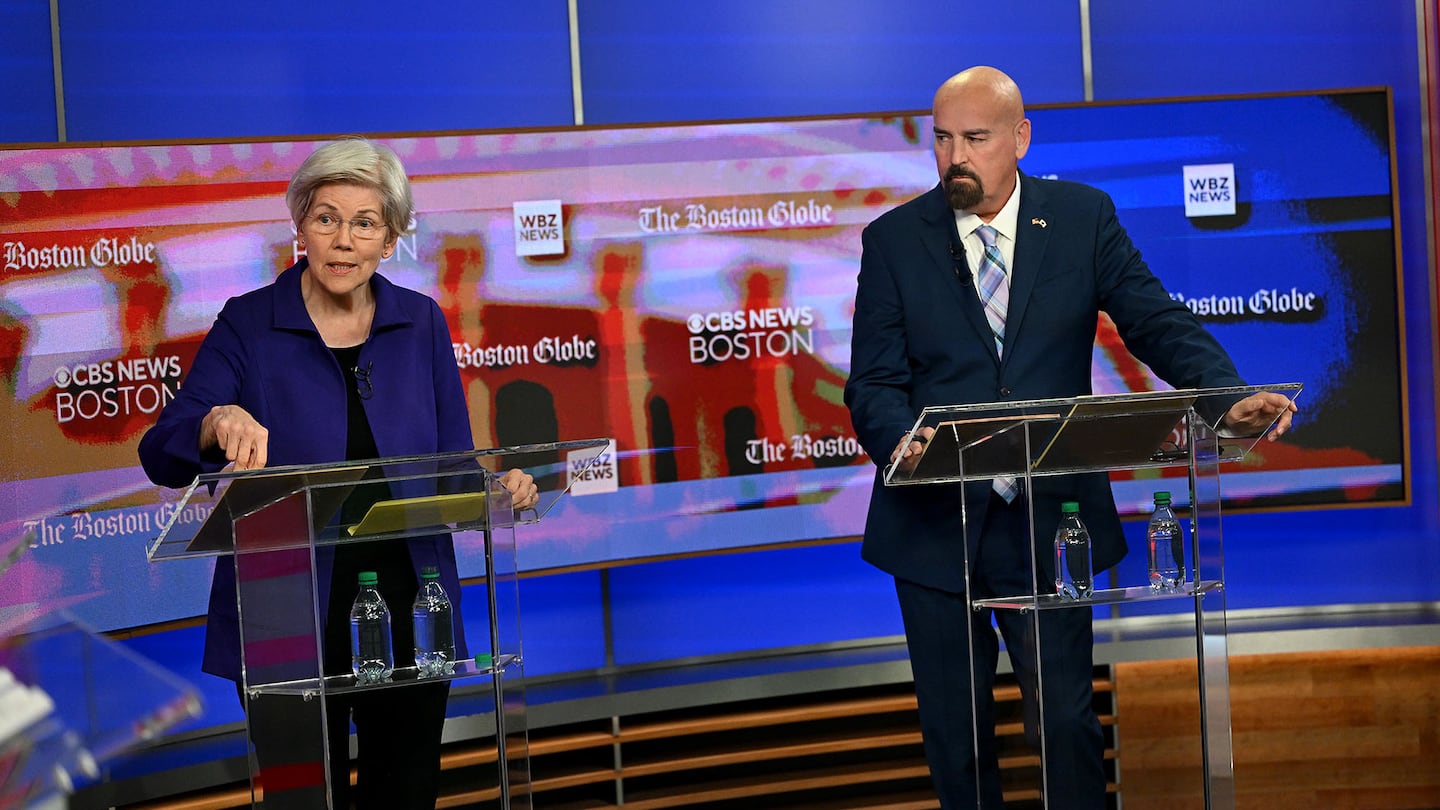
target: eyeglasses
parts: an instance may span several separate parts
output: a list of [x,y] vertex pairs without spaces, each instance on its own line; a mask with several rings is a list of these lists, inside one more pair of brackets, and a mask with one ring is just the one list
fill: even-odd
[[356,217],[346,220],[332,213],[321,213],[308,217],[313,232],[320,235],[331,235],[337,233],[343,224],[348,222],[352,236],[358,239],[378,239],[386,228],[386,224],[369,217]]

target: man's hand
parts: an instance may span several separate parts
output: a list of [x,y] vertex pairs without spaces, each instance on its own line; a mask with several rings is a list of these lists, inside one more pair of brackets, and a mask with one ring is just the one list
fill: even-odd
[[264,468],[268,459],[268,430],[246,411],[237,405],[214,406],[202,421],[199,440],[199,448],[202,453],[216,447],[222,450],[227,460],[233,462],[235,471]]
[[933,437],[935,430],[931,427],[922,427],[908,443],[903,436],[890,457],[891,465],[897,465],[898,470],[904,472],[912,471],[918,463],[926,443]]
[[538,502],[538,486],[531,475],[519,469],[511,469],[502,475],[499,480],[511,493],[513,510],[517,512],[535,507]]
[[1259,392],[1239,401],[1229,409],[1222,421],[1222,426],[1241,435],[1256,435],[1274,421],[1274,427],[1268,435],[1268,440],[1275,441],[1290,428],[1293,416],[1297,411],[1295,403],[1282,394],[1270,392]]

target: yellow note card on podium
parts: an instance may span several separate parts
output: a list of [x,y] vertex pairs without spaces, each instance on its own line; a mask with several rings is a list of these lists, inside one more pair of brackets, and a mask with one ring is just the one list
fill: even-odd
[[359,523],[347,528],[350,536],[391,533],[421,528],[478,524],[486,515],[486,493],[477,493],[460,493],[381,501],[373,504]]

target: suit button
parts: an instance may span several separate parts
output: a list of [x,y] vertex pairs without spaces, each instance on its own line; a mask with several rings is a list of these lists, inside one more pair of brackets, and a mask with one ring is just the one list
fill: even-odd
[[999,393],[1002,398],[1008,398],[1011,394],[1011,389],[1003,386],[999,389]]

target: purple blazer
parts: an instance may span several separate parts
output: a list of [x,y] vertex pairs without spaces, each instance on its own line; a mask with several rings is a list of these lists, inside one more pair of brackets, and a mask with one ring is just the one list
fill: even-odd
[[[213,405],[238,404],[269,430],[268,465],[274,466],[344,461],[346,452],[346,395],[342,370],[311,321],[302,301],[300,280],[307,263],[304,258],[265,287],[228,300],[201,345],[180,389],[139,443],[139,458],[150,480],[161,486],[184,487],[199,474],[218,471],[227,464],[222,456],[201,455],[197,446],[201,422]],[[423,294],[397,286],[377,273],[370,282],[377,304],[370,337],[361,350],[360,366],[370,368],[374,394],[362,402],[382,458],[473,449],[467,408],[448,327],[437,303]],[[239,682],[241,674],[234,568],[228,556],[217,561],[212,582],[202,669]],[[448,535],[410,541],[413,566],[437,565],[444,585],[459,609],[460,590],[453,546]],[[320,606],[328,605],[334,549],[326,547],[317,554]],[[463,648],[463,629],[457,621],[457,646]]]

